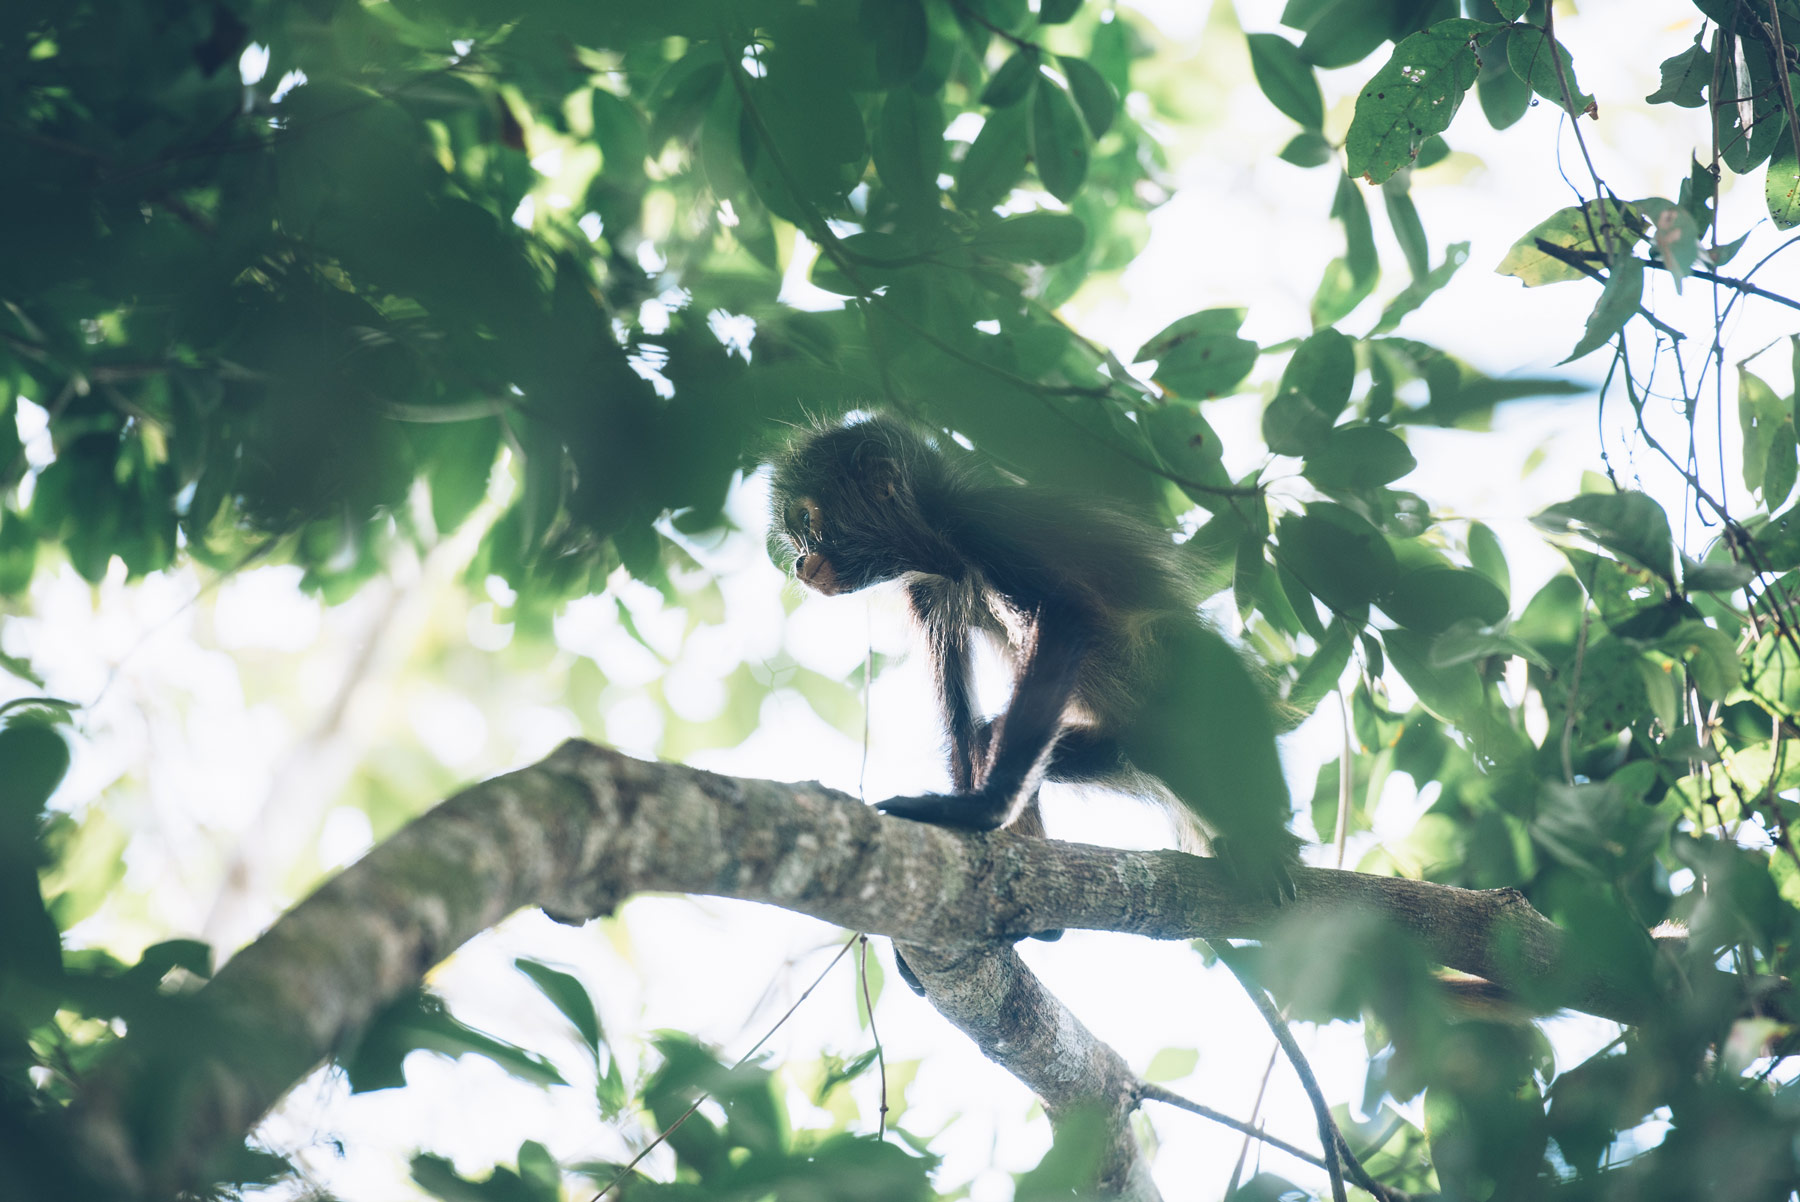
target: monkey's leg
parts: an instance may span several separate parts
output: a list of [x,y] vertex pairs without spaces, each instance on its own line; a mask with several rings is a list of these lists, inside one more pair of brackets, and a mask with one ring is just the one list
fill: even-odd
[[949,741],[949,766],[953,791],[961,795],[972,791],[981,777],[992,732],[991,724],[980,720],[975,710],[968,630],[935,589],[919,583],[908,590],[908,599],[916,619],[925,634],[926,648],[932,667],[940,711]]
[[877,805],[883,812],[907,819],[968,829],[993,830],[1014,820],[1033,799],[1061,729],[1062,717],[1075,685],[1086,642],[1086,626],[1071,615],[1047,612],[1039,614],[1031,644],[1023,655],[1008,709],[995,721],[978,788],[963,794],[892,798]]
[[1045,779],[1064,783],[1087,783],[1118,780],[1129,774],[1131,766],[1117,740],[1087,727],[1066,727],[1058,738],[1045,772]]

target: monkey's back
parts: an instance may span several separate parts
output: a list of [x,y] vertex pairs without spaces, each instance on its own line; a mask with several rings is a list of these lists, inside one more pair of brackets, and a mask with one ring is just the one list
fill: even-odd
[[1171,644],[1184,630],[1200,631],[1198,585],[1192,563],[1163,528],[1113,505],[1038,486],[998,484],[959,489],[944,529],[982,599],[972,607],[977,625],[1017,654],[1033,615],[1062,606],[1078,611],[1093,634],[1077,681],[1073,720],[1108,730],[1129,722],[1164,673]]

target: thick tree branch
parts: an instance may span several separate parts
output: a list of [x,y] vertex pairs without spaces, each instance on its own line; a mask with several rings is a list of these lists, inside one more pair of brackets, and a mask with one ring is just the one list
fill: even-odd
[[[1649,1012],[1643,994],[1587,965],[1564,963],[1562,934],[1514,891],[1475,891],[1318,868],[1296,872],[1299,900],[1283,908],[1241,893],[1218,864],[1182,853],[1121,851],[1009,835],[974,835],[887,818],[821,785],[734,779],[676,765],[645,763],[588,743],[570,742],[542,763],[471,787],[422,816],[303,901],[227,964],[196,997],[209,1038],[203,1049],[111,1066],[71,1116],[74,1138],[121,1192],[161,1196],[199,1180],[298,1079],[354,1038],[372,1016],[467,940],[527,905],[574,924],[609,912],[635,892],[676,891],[761,901],[897,940],[941,1007],[992,1056],[1041,1094],[1054,1117],[1082,1098],[1124,1112],[1135,1095],[1129,1072],[1025,972],[1005,945],[1034,931],[1080,927],[1170,938],[1255,938],[1308,909],[1373,911],[1408,933],[1437,961],[1542,999],[1630,1022]],[[1149,1178],[1131,1150],[1107,1166],[1112,1187],[1126,1194]]]
[[900,946],[906,962],[926,988],[928,999],[991,1058],[1019,1077],[1042,1101],[1055,1128],[1081,1112],[1098,1112],[1111,1136],[1097,1173],[1098,1196],[1134,1202],[1159,1202],[1160,1196],[1127,1121],[1137,1104],[1139,1081],[1118,1052],[1096,1038],[1028,969],[1011,946],[976,945],[950,951],[909,943]]

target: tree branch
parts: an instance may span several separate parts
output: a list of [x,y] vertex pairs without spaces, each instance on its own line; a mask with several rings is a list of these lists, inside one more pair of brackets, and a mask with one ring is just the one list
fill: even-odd
[[[900,942],[934,1001],[990,1055],[1038,1092],[1054,1120],[1079,1099],[1112,1107],[1120,1130],[1138,1087],[1117,1054],[1097,1041],[1016,961],[1010,942],[1048,929],[1100,929],[1170,939],[1257,938],[1309,912],[1371,911],[1412,936],[1430,958],[1526,995],[1628,1022],[1652,1013],[1656,1000],[1588,963],[1566,963],[1562,933],[1513,890],[1476,891],[1335,870],[1299,869],[1297,900],[1283,907],[1243,893],[1216,862],[1182,853],[1125,851],[996,833],[976,835],[892,819],[822,786],[729,778],[682,766],[639,761],[589,743],[571,741],[537,765],[472,786],[417,819],[304,900],[228,963],[192,1000],[205,1044],[139,1039],[95,1080],[68,1118],[86,1161],[125,1194],[164,1196],[199,1182],[283,1094],[322,1060],[352,1042],[372,1017],[467,940],[527,905],[574,925],[604,914],[639,891],[689,892],[765,902]],[[1115,1143],[1107,1180],[1125,1197],[1154,1198],[1137,1151]]]

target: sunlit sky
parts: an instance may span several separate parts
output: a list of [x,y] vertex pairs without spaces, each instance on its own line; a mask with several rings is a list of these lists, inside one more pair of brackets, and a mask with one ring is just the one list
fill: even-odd
[[[499,696],[469,690],[444,664],[508,652],[503,595],[469,598],[456,583],[472,542],[461,537],[334,609],[300,594],[294,569],[255,567],[212,587],[188,569],[92,589],[63,567],[42,574],[27,612],[0,624],[5,651],[29,657],[56,695],[85,703],[74,770],[55,803],[79,814],[99,805],[116,825],[132,903],[111,905],[72,931],[72,941],[130,955],[156,939],[204,933],[227,956],[330,869],[354,860],[390,819],[343,793],[359,767],[423,746],[436,767],[389,783],[415,809],[465,780],[531,762],[582,731],[641,755],[656,750],[667,705],[697,719],[720,706],[725,673],[785,651],[803,665],[840,678],[875,651],[901,657],[907,645],[897,596],[800,599],[761,551],[763,486],[752,478],[732,500],[741,533],[690,549],[720,580],[723,620],[684,640],[687,618],[630,581],[615,587],[656,655],[626,634],[611,596],[572,603],[555,628],[564,655],[592,659],[608,683],[579,716],[522,661]],[[559,964],[583,978],[628,1065],[643,1055],[635,1039],[662,1027],[690,1031],[734,1057],[750,1047],[823,967],[841,933],[812,920],[741,902],[651,897],[630,901],[617,919],[574,930],[525,912],[467,946],[432,976],[463,1021],[552,1056],[574,1086],[545,1092],[514,1081],[485,1059],[409,1058],[409,1088],[350,1098],[337,1074],[317,1073],[265,1125],[264,1136],[351,1202],[412,1197],[404,1155],[432,1149],[477,1175],[536,1138],[565,1160],[624,1157],[626,1140],[596,1119],[578,1041],[510,962],[519,954]],[[1192,47],[1183,96],[1204,123],[1167,127],[1180,189],[1152,218],[1151,244],[1120,280],[1095,282],[1063,311],[1075,327],[1126,356],[1169,321],[1208,306],[1247,305],[1246,335],[1266,344],[1302,336],[1321,265],[1342,250],[1342,228],[1325,220],[1336,177],[1273,158],[1295,128],[1259,95],[1231,15],[1185,0],[1137,4],[1172,42]],[[1487,128],[1472,98],[1446,137],[1457,154],[1413,184],[1436,260],[1447,242],[1470,241],[1469,265],[1399,332],[1446,348],[1492,374],[1551,374],[1578,336],[1598,289],[1585,283],[1530,290],[1492,270],[1515,237],[1578,195],[1557,173],[1589,186],[1568,122],[1547,103],[1502,135]],[[1273,1042],[1231,978],[1207,972],[1186,946],[1074,931],[1057,944],[1025,943],[1024,958],[1103,1040],[1199,1102],[1248,1118]],[[1576,492],[1604,442],[1617,468],[1681,512],[1673,478],[1630,439],[1621,404],[1597,424],[1592,398],[1509,406],[1499,435],[1409,429],[1419,468],[1402,483],[1446,515],[1479,518],[1499,531],[1513,564],[1515,609],[1560,562],[1529,532],[1528,515]],[[1619,196],[1676,195],[1692,149],[1710,144],[1701,113],[1641,103],[1657,84],[1657,63],[1689,43],[1699,21],[1687,0],[1599,0],[1559,12],[1556,26],[1601,114],[1582,128],[1597,169]],[[892,977],[875,1015],[890,1065],[921,1062],[904,1094],[906,1127],[938,1138],[945,1190],[967,1181],[977,1202],[1000,1202],[1048,1144],[1048,1127],[1026,1091]],[[871,799],[944,785],[925,665],[902,658],[872,684],[868,746],[821,719],[794,690],[771,694],[758,731],[738,747],[692,757],[699,766],[748,777],[813,778]],[[1157,1179],[1170,1199],[1217,1197],[1243,1140],[1190,1115],[1154,1112]],[[867,1047],[843,964],[772,1043],[774,1064]],[[1117,845],[1166,846],[1170,837],[1156,814],[1128,802],[1053,789],[1047,803],[1053,836]],[[1360,1100],[1364,1055],[1359,1029],[1299,1030],[1331,1099]],[[1284,749],[1296,796],[1309,797],[1318,764],[1337,755],[1340,716],[1330,699]],[[1726,236],[1761,222],[1739,261],[1750,264],[1780,242],[1763,214],[1760,171],[1723,195]],[[1249,395],[1210,406],[1235,472],[1257,466],[1259,398]],[[1728,360],[1755,353],[1791,330],[1790,312],[1743,305],[1728,332]],[[1394,778],[1369,833],[1351,840],[1350,865],[1376,840],[1403,834],[1423,804],[1404,777]],[[1285,1065],[1270,1084],[1271,1129],[1305,1147],[1314,1143],[1312,1119]],[[1655,277],[1657,313],[1700,335],[1710,328],[1712,294],[1693,283],[1681,299]],[[1369,194],[1386,273],[1378,297],[1342,325],[1357,335],[1405,281],[1375,193]],[[1550,1023],[1563,1068],[1612,1038],[1613,1025],[1573,1016]],[[1340,138],[1367,65],[1325,74],[1330,133]],[[1278,0],[1246,0],[1235,7],[1244,30],[1277,31]],[[1785,341],[1756,365],[1778,391],[1790,388]],[[1780,258],[1758,279],[1779,291],[1800,291],[1794,262]],[[40,464],[48,443],[30,406],[21,422]],[[1304,1165],[1264,1152],[1267,1167],[1313,1183]],[[1734,379],[1724,390],[1727,446],[1735,446]],[[1598,355],[1560,370],[1590,379],[1605,366]],[[789,1097],[796,1126],[809,1119],[799,1090]],[[872,1117],[875,1081],[854,1087]],[[1702,550],[1707,534],[1690,522],[1689,552]],[[987,700],[997,705],[1005,684],[988,673]]]

